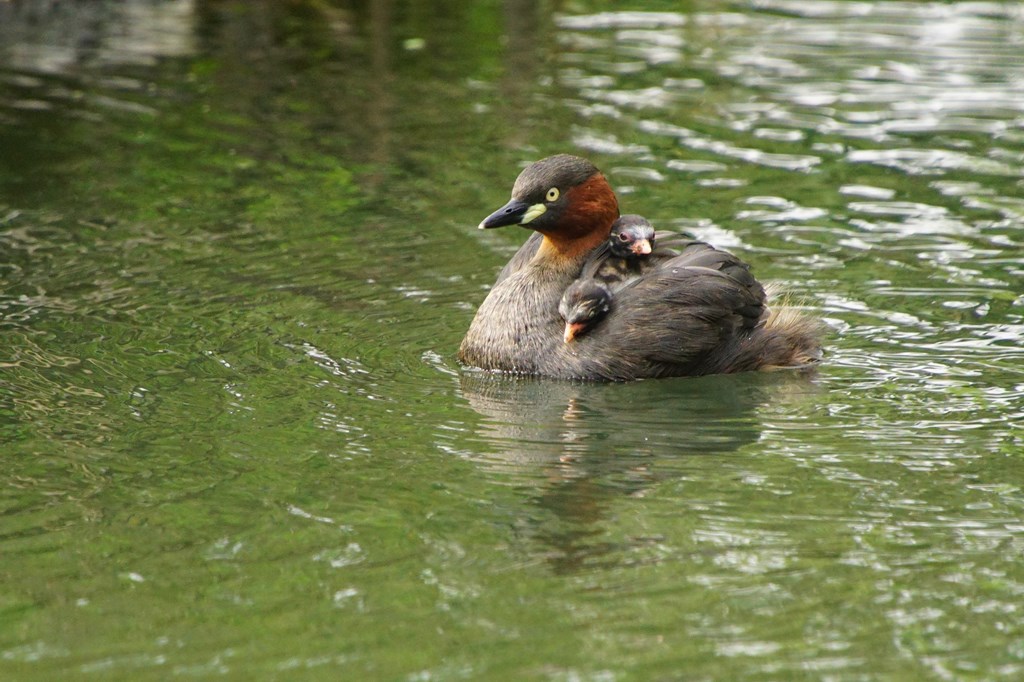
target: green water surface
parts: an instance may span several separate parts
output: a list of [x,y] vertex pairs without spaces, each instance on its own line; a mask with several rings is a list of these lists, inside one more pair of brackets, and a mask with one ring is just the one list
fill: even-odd
[[[120,3],[0,3],[0,680],[1016,680],[1024,678],[1024,14],[1016,3],[815,2],[416,2],[142,0]],[[460,369],[454,352],[489,284],[527,233],[474,228],[505,200],[522,165],[558,151],[591,157],[618,190],[622,207],[736,252],[830,326],[825,364],[812,377],[778,373],[601,385],[492,377]]]

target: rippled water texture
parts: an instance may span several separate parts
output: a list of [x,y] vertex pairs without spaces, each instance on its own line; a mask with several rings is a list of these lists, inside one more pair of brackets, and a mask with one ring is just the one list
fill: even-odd
[[[1024,13],[1018,3],[815,2],[697,3],[565,3],[560,13],[531,0],[480,3],[206,2],[53,3],[0,1],[0,438],[0,679],[758,680],[1022,680],[1024,675]],[[461,336],[499,268],[526,235],[522,230],[476,231],[478,221],[503,203],[521,165],[557,151],[586,155],[608,174],[624,208],[735,251],[830,326],[825,365],[811,378],[783,373],[597,385],[495,377],[461,369],[453,359]]]

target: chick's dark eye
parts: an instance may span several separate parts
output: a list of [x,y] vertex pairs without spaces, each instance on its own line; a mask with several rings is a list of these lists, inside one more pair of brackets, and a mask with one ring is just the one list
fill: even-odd
[[627,242],[631,240],[628,234],[624,233],[620,233],[618,236],[619,240],[623,242]]

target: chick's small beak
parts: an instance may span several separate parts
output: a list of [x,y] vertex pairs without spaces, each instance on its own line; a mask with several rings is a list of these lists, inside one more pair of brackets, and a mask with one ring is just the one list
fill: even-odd
[[631,249],[635,255],[649,255],[652,251],[652,247],[650,241],[647,239],[639,239],[632,245]]
[[565,343],[570,343],[585,329],[586,325],[583,323],[569,323],[567,322],[565,326],[564,334],[563,338]]
[[482,221],[478,226],[479,229],[487,229],[500,227],[509,225],[520,224],[524,216],[530,208],[529,203],[515,199],[513,199]]

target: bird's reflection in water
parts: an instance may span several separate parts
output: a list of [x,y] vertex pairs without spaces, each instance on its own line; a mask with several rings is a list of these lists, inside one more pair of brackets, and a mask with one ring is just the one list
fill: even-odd
[[531,490],[530,499],[537,508],[525,510],[519,524],[523,533],[544,543],[544,552],[556,572],[570,573],[603,562],[617,547],[599,539],[604,533],[600,522],[623,495],[642,496],[661,479],[686,476],[689,468],[699,472],[707,460],[693,466],[693,458],[728,454],[758,440],[761,434],[760,409],[774,402],[815,393],[815,384],[804,373],[764,373],[604,384],[564,382],[464,372],[461,381],[462,395],[483,419],[476,428],[478,460],[494,478]]

